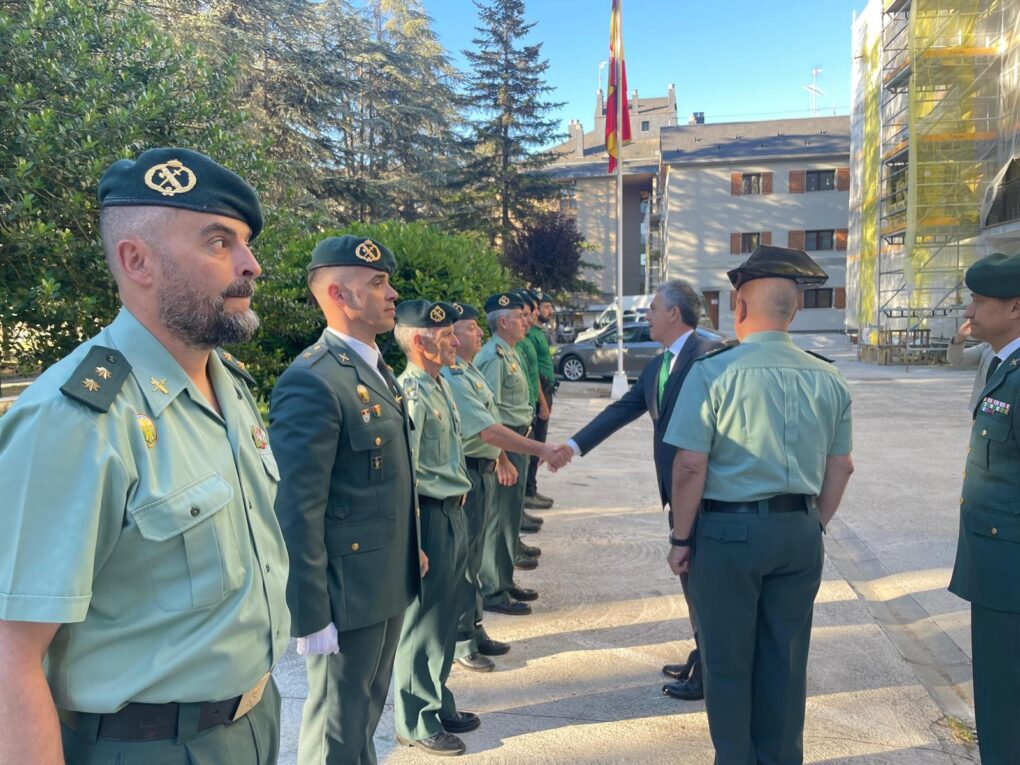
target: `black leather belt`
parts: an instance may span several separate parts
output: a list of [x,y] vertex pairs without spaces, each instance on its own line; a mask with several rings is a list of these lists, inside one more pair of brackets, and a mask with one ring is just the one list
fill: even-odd
[[506,426],[520,435],[527,437],[531,431],[531,427],[530,423],[525,425],[517,426]]
[[[798,494],[785,494],[771,497],[761,501],[767,504],[767,510],[771,513],[794,512],[805,512],[810,505],[810,496]],[[706,499],[703,503],[704,512],[737,513],[758,513],[760,509],[760,501],[739,502],[729,502]]]
[[115,713],[95,715],[59,709],[59,716],[62,722],[73,730],[80,731],[86,723],[86,717],[98,717],[97,738],[122,741],[151,741],[177,738],[179,712],[182,707],[199,706],[197,729],[198,732],[232,721],[242,697],[238,696],[232,699],[218,702],[204,702],[193,704],[170,703],[162,704],[131,703]]
[[496,461],[491,459],[472,457],[465,457],[466,463],[468,468],[483,474],[493,472],[495,471]]
[[419,495],[419,503],[420,507],[433,507],[438,508],[453,507],[462,504],[465,495],[457,495],[441,499],[424,495]]

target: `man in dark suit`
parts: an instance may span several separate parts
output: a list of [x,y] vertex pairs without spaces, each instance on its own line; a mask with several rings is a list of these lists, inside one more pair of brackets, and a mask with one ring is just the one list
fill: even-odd
[[419,591],[428,561],[420,551],[420,533],[406,404],[375,343],[376,335],[394,328],[396,291],[388,283],[396,262],[388,249],[371,239],[351,236],[326,238],[315,247],[309,269],[309,286],[328,323],[320,339],[300,354],[279,379],[272,393],[269,435],[276,446],[282,479],[275,506],[291,560],[287,596],[298,653],[305,656],[309,690],[303,713],[298,750],[299,765],[375,765],[373,735],[383,709],[406,608]]
[[[688,283],[681,280],[672,280],[660,285],[647,314],[651,338],[664,346],[665,351],[646,365],[637,381],[622,398],[611,404],[568,441],[576,454],[585,455],[608,437],[646,412],[651,416],[654,426],[654,459],[660,498],[664,508],[669,509],[670,503],[673,460],[677,449],[663,441],[663,435],[668,424],[680,389],[693,361],[722,344],[698,335],[696,331],[700,316],[701,300],[697,293]],[[696,647],[685,664],[666,664],[662,672],[674,680],[663,687],[663,693],[675,698],[695,700],[703,697],[699,653]],[[696,642],[697,638],[697,621],[688,598],[687,603]],[[684,576],[680,581],[686,597],[687,583]]]

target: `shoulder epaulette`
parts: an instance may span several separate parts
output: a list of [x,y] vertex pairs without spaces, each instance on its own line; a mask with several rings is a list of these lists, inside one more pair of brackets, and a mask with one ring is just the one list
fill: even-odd
[[505,357],[505,352],[502,346],[498,345],[495,346],[495,351],[497,355],[501,358]]
[[329,350],[323,342],[318,342],[307,348],[298,356],[294,363],[303,366],[310,366],[323,357],[328,354]]
[[400,381],[401,387],[403,389],[405,397],[409,400],[416,400],[418,396],[419,382],[416,378],[409,376]]
[[835,360],[822,355],[816,352],[810,350],[806,350],[806,353],[823,361],[831,364],[835,363]]
[[230,353],[225,351],[221,348],[217,348],[216,353],[224,364],[231,372],[245,381],[250,388],[256,386],[256,381],[247,371],[244,363],[234,357]]
[[451,375],[464,375],[464,368],[459,366],[460,365],[449,365],[447,368]]
[[736,344],[732,345],[724,345],[712,350],[701,356],[695,359],[695,361],[699,361],[711,358],[723,353],[737,346]]
[[99,412],[107,412],[131,372],[131,366],[126,359],[119,351],[98,345],[92,347],[68,380],[60,389],[63,394]]

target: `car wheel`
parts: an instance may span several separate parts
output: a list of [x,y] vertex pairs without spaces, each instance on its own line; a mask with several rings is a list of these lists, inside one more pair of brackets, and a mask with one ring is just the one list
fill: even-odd
[[586,370],[583,362],[581,358],[575,355],[569,355],[561,362],[561,372],[567,381],[576,381],[583,380],[586,376]]

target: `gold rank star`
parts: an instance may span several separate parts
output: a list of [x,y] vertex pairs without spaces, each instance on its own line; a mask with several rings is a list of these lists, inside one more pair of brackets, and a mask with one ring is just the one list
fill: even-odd
[[94,380],[90,378],[85,378],[82,382],[83,386],[90,392],[95,392],[99,390],[101,386]]
[[112,373],[106,368],[101,366],[100,367],[96,367],[95,371],[98,376],[103,379],[109,379],[112,377]]
[[168,394],[169,391],[166,385],[166,378],[159,379],[154,376],[150,378],[150,383],[153,387],[153,392],[159,392],[163,394]]

